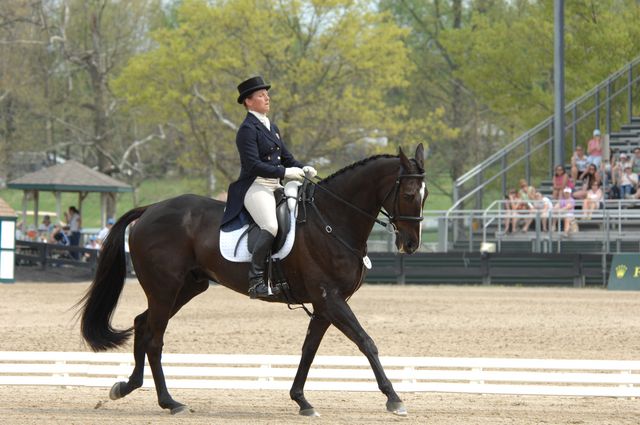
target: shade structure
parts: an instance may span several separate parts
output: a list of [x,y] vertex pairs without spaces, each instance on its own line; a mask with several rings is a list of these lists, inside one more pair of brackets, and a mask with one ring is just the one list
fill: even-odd
[[27,174],[8,183],[8,188],[22,190],[24,191],[23,204],[23,223],[27,222],[27,204],[29,200],[34,200],[34,225],[38,226],[39,192],[44,191],[53,192],[56,197],[56,212],[59,218],[62,212],[60,198],[61,192],[78,192],[78,208],[81,209],[82,202],[89,193],[96,192],[101,193],[101,222],[104,227],[107,218],[106,203],[108,197],[112,198],[115,204],[115,193],[132,192],[133,188],[127,184],[98,171],[92,169],[74,160],[67,160],[66,162],[49,167]]

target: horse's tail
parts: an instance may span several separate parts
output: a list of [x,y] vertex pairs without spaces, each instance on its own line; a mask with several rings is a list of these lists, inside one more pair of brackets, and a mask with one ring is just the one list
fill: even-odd
[[115,348],[125,343],[132,333],[132,328],[124,330],[118,330],[111,327],[111,319],[124,285],[126,274],[126,256],[124,248],[126,227],[134,220],[138,218],[143,214],[147,206],[133,209],[124,214],[113,226],[106,237],[98,258],[97,268],[93,282],[83,297],[76,305],[82,305],[81,332],[84,339],[94,351],[104,351],[111,348]]

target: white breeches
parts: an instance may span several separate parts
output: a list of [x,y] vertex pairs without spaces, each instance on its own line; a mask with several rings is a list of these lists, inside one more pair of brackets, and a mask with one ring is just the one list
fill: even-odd
[[244,197],[244,206],[250,214],[255,222],[260,228],[268,231],[275,237],[278,229],[274,191],[281,186],[277,179],[268,179],[258,177],[249,188]]

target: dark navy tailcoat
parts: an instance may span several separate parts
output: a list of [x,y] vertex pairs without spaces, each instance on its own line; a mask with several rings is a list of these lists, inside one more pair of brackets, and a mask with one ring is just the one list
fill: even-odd
[[303,167],[303,164],[296,160],[285,146],[281,138],[279,130],[275,124],[271,121],[271,130],[267,129],[252,113],[248,113],[238,131],[236,139],[236,144],[240,155],[241,167],[240,175],[237,181],[231,183],[228,190],[227,203],[222,220],[221,227],[226,230],[230,228],[235,228],[234,221],[243,213],[248,216],[248,212],[244,208],[244,196],[256,177],[275,178],[284,178],[285,168],[292,167]]

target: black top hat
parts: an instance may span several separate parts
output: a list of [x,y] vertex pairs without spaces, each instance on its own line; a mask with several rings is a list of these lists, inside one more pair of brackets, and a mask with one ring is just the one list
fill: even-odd
[[244,81],[238,85],[239,96],[237,100],[238,104],[242,104],[245,99],[251,94],[256,91],[261,89],[265,89],[270,90],[271,85],[265,83],[265,82],[261,76],[257,76],[248,79]]

